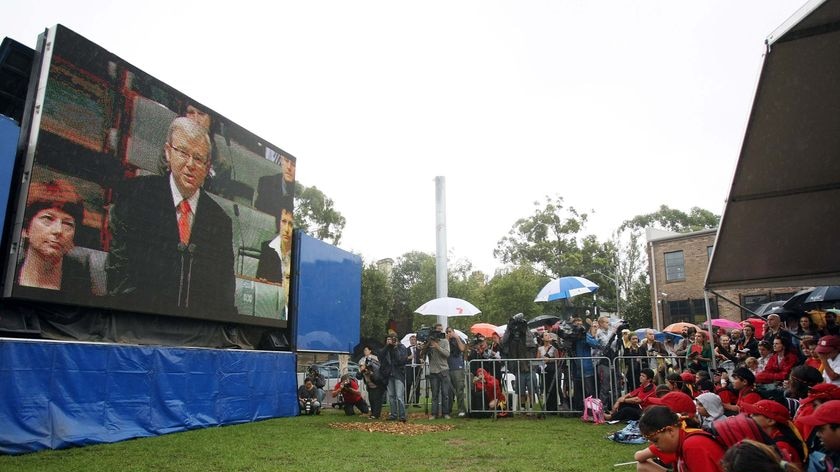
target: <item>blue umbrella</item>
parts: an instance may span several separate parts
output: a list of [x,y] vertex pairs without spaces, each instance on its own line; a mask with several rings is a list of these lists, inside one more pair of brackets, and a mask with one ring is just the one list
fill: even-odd
[[[673,333],[663,332],[654,329],[654,337],[656,341],[664,342],[667,339],[673,338],[675,343],[682,339],[682,336]],[[635,330],[636,335],[640,338],[640,340],[645,338],[646,332],[648,328],[642,328]]]
[[593,293],[597,291],[600,286],[583,277],[568,276],[555,279],[546,284],[535,298],[534,302],[545,302],[564,299],[568,299],[583,294]]

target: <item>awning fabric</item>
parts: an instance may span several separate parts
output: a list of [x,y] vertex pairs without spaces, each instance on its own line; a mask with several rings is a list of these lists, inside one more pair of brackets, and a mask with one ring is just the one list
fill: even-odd
[[840,285],[840,60],[840,0],[810,1],[767,39],[768,46],[746,132],[706,279],[706,289],[819,285]]

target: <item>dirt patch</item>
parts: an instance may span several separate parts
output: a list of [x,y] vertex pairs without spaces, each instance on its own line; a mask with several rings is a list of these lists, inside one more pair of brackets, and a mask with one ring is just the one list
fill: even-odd
[[451,424],[424,424],[409,422],[404,423],[397,421],[373,421],[369,422],[329,423],[331,428],[354,431],[378,432],[391,434],[412,436],[435,432],[452,430],[456,427]]

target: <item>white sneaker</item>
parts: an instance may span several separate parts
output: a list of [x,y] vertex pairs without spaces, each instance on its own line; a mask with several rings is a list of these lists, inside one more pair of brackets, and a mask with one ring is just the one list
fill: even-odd
[[451,419],[450,415],[444,415],[444,419]]
[[464,412],[459,412],[458,415],[458,417],[465,417],[466,415],[466,413]]

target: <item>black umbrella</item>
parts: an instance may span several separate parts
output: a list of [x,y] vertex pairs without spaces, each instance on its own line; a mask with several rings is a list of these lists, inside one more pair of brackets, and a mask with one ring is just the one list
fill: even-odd
[[840,300],[840,286],[819,286],[812,290],[804,301],[805,304],[825,302],[831,302]]
[[814,288],[808,288],[797,292],[781,306],[783,309],[791,311],[803,311],[804,307],[805,301],[808,297],[814,290]]
[[542,326],[548,325],[552,325],[556,323],[562,319],[559,315],[546,314],[542,314],[544,315],[539,315],[532,319],[528,321],[528,328],[536,328]]

